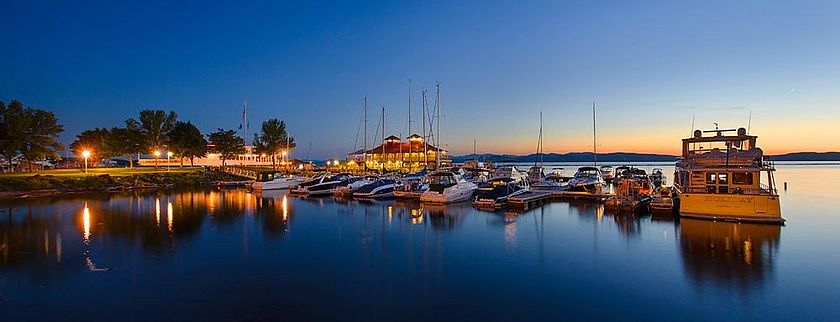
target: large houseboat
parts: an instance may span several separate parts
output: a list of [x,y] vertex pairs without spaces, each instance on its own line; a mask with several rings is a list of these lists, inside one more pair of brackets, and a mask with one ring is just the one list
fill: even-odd
[[772,164],[765,160],[761,149],[756,146],[757,136],[749,135],[744,127],[737,129],[718,129],[707,131],[694,130],[693,137],[682,140],[682,158],[676,162],[674,184],[680,216],[687,217],[729,221],[782,223],[779,197],[774,182]]

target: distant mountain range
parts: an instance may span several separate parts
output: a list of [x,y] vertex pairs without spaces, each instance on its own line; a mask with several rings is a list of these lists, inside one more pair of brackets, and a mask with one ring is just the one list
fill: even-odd
[[[605,162],[671,162],[676,161],[677,156],[672,155],[641,153],[616,152],[612,153],[599,153],[597,157],[598,161]],[[798,152],[771,156],[768,157],[774,161],[840,161],[840,152]],[[548,153],[543,155],[544,162],[589,162],[593,160],[593,153],[589,152],[571,152],[569,153]],[[537,154],[522,155],[500,154],[477,154],[478,160],[490,160],[494,162],[534,162],[537,158]],[[453,156],[453,161],[457,163],[461,163],[465,161],[474,159],[475,155],[469,154],[470,155]]]

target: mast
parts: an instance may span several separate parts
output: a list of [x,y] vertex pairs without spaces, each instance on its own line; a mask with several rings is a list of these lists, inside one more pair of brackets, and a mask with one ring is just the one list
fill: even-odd
[[363,153],[363,161],[364,165],[363,167],[365,175],[367,172],[367,152],[366,154],[367,148],[367,98],[365,95],[364,100],[363,114],[364,122],[364,137],[363,142],[364,140]]
[[473,155],[474,157],[474,161],[476,161],[476,163],[478,159],[477,158],[476,140],[476,139],[475,137],[474,140],[474,151]]
[[427,152],[428,144],[427,146],[426,123],[426,91],[424,88],[421,92],[421,101],[422,117],[423,137],[423,141],[424,165],[424,169],[426,169],[428,164],[428,157]]
[[435,108],[437,116],[436,117],[437,121],[436,122],[436,141],[437,145],[436,160],[436,171],[440,166],[440,156],[441,152],[440,141],[440,125],[441,121],[440,116],[440,83],[436,81],[436,93]]
[[752,112],[750,108],[749,113],[748,122],[747,133],[749,136],[751,125],[751,118]]
[[596,130],[596,103],[597,102],[593,101],[592,116],[593,114],[593,156],[594,166],[597,167],[597,151]]
[[542,110],[540,113],[540,123],[539,144],[539,149],[540,167],[541,169],[544,165],[544,160],[543,133],[543,125]]
[[384,106],[381,107],[382,111],[382,118],[381,122],[382,128],[382,171],[384,174],[385,170],[386,148],[385,145],[385,110]]
[[[411,116],[412,94],[412,83],[410,78],[408,81],[408,129],[407,134],[409,137],[412,136],[411,129]],[[409,156],[409,160],[408,171],[411,171],[412,161],[412,145],[410,139],[408,139]],[[402,145],[400,141],[400,146],[402,149]],[[401,160],[403,155],[401,152]]]

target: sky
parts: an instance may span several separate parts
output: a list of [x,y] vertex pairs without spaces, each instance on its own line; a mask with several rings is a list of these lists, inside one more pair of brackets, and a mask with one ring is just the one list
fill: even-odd
[[282,118],[299,144],[295,157],[341,158],[361,144],[360,129],[364,97],[368,97],[368,142],[382,139],[376,133],[382,106],[385,110],[385,133],[408,136],[409,79],[413,87],[412,132],[420,132],[420,89],[428,89],[429,106],[433,106],[435,82],[441,82],[442,142],[453,154],[472,154],[474,139],[479,153],[529,154],[535,151],[542,111],[545,152],[592,151],[592,102],[597,102],[597,150],[679,154],[680,140],[689,135],[692,127],[710,129],[715,121],[725,128],[750,127],[765,152],[840,151],[840,135],[835,130],[840,119],[840,1],[824,1],[329,1],[202,2],[180,1],[0,1],[0,101],[20,100],[27,105],[54,111],[65,128],[60,140],[69,144],[82,129],[117,126],[147,108],[173,110],[205,131],[238,128],[245,99],[252,134],[266,118]]

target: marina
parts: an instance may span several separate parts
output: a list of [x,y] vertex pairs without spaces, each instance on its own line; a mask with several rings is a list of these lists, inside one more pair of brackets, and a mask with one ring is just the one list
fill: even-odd
[[[2,298],[0,305],[6,319],[15,321],[37,311],[95,314],[100,319],[118,318],[124,310],[133,310],[135,319],[258,319],[265,316],[334,320],[349,316],[367,316],[376,306],[379,319],[429,320],[444,307],[456,306],[461,314],[487,319],[552,320],[560,315],[574,319],[670,319],[687,320],[746,319],[757,314],[772,314],[783,319],[832,320],[838,316],[834,300],[840,293],[834,285],[840,263],[829,246],[840,243],[832,229],[838,225],[837,187],[818,183],[840,178],[840,165],[789,165],[777,163],[776,180],[789,183],[789,189],[780,191],[787,222],[785,226],[692,219],[669,216],[616,214],[597,203],[553,201],[523,212],[478,210],[468,203],[438,205],[400,199],[361,201],[328,196],[301,198],[279,189],[256,193],[241,189],[130,193],[4,201],[0,211]],[[605,310],[600,288],[625,299]],[[159,311],[148,307],[178,303],[196,310]],[[673,170],[666,164],[633,164],[636,168]],[[235,303],[248,303],[249,310],[230,309]],[[582,165],[565,163],[548,166],[574,168]],[[788,296],[803,293],[818,295],[806,298]],[[440,297],[441,290],[460,296]],[[91,301],[100,307],[88,310]]]

